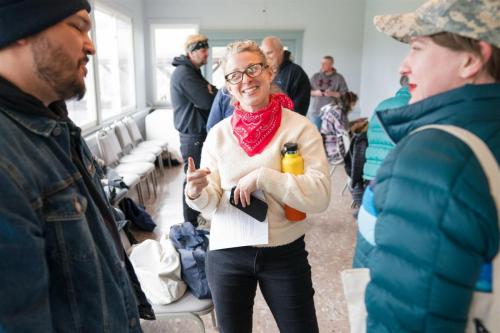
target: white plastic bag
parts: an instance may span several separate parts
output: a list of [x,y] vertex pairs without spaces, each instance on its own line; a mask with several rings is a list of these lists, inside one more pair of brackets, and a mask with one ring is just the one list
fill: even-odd
[[148,240],[134,246],[129,257],[144,292],[149,301],[154,304],[161,305],[168,304],[182,297],[185,292],[187,287],[185,283],[181,278],[181,265],[179,255],[169,239],[167,235],[162,235],[160,241]]

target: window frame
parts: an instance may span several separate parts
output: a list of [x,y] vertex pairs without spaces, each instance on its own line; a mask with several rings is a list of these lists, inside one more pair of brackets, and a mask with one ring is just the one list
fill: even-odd
[[152,99],[154,107],[172,107],[171,102],[163,102],[156,97],[157,91],[157,83],[156,66],[155,68],[156,60],[156,48],[155,33],[155,29],[160,28],[194,28],[194,34],[198,34],[200,30],[200,26],[199,22],[187,19],[187,20],[178,21],[164,20],[150,20],[148,26],[149,26],[150,44],[150,66],[149,70],[152,78],[151,83],[151,91],[150,95]]
[[108,118],[104,119],[101,105],[100,94],[101,96],[100,85],[99,60],[97,55],[94,56],[94,69],[98,75],[94,75],[96,90],[96,99],[98,118],[98,126],[104,124],[111,123],[114,121],[137,111],[137,87],[135,83],[137,80],[137,74],[136,72],[137,68],[135,52],[134,21],[133,17],[126,14],[99,1],[96,1],[92,15],[93,26],[92,30],[94,31],[93,40],[97,44],[97,26],[95,22],[95,11],[99,10],[104,13],[130,23],[131,29],[131,37],[132,53],[131,51],[133,70],[132,69],[133,79],[133,91],[134,101],[133,105],[125,108],[119,107],[121,108],[121,112]]
[[100,96],[101,96],[99,65],[99,60],[97,55],[92,55],[93,86],[95,99],[91,101],[95,109],[95,119],[87,123],[78,126],[82,129],[82,134],[85,136],[90,134],[101,128],[106,126],[121,118],[134,114],[138,111],[137,71],[136,43],[134,31],[135,27],[134,17],[126,13],[121,9],[117,8],[101,1],[94,1],[93,5],[93,9],[90,14],[90,18],[92,23],[92,28],[89,33],[94,45],[97,45],[97,29],[95,15],[97,10],[118,19],[130,24],[131,30],[131,44],[132,50],[131,54],[132,58],[132,70],[131,75],[133,75],[132,83],[133,85],[132,91],[134,100],[132,105],[124,108],[120,106],[120,112],[117,114],[103,120],[103,115]]

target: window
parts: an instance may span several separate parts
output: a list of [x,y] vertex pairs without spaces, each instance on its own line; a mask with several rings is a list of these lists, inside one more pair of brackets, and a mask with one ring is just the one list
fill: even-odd
[[95,91],[95,81],[93,68],[94,62],[92,57],[90,57],[90,61],[87,65],[88,73],[85,79],[86,91],[84,98],[79,101],[75,100],[67,101],[67,105],[69,116],[75,124],[83,128],[86,128],[97,125],[97,119]]
[[98,7],[95,12],[96,32],[96,46],[98,51],[97,55],[99,79],[99,97],[102,120],[105,120],[135,108],[135,79],[134,66],[132,26],[131,19],[114,13],[107,12]]
[[175,24],[155,24],[151,26],[153,50],[153,65],[155,104],[160,105],[170,105],[170,78],[172,73],[175,68],[172,64],[174,58],[184,53],[184,42],[189,35],[196,34],[198,30],[197,25]]
[[215,46],[211,48],[212,68],[212,82],[219,90],[225,85],[224,70],[222,67],[222,59],[225,55],[226,47],[222,46]]
[[[72,100],[67,103],[70,118],[79,126],[85,129],[100,125],[104,121],[128,112],[135,110],[136,103],[134,58],[133,53],[133,28],[131,18],[97,5],[96,9],[90,14],[94,16],[95,25],[92,32],[94,45],[98,51],[96,55],[90,58],[90,62],[87,66],[88,74],[85,80],[87,91],[85,96],[81,101]],[[94,61],[98,63],[96,67]]]

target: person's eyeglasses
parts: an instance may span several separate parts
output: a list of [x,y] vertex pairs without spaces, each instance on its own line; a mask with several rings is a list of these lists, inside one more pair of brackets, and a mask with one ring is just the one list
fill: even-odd
[[256,63],[258,64],[253,64],[249,66],[243,71],[236,71],[225,75],[225,80],[231,84],[235,85],[236,84],[240,83],[243,79],[243,75],[246,74],[249,78],[254,78],[258,76],[262,73],[264,69],[268,67],[268,66],[261,63]]

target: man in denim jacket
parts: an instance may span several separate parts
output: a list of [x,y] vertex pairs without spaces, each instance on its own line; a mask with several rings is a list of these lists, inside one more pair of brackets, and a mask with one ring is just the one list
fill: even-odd
[[110,209],[99,182],[102,173],[81,136],[80,131],[67,116],[64,100],[83,97],[85,90],[84,78],[89,55],[93,55],[95,50],[89,35],[91,25],[89,3],[85,0],[13,0],[0,2],[0,270],[0,332],[141,332],[137,307],[130,281],[125,268],[127,264]]

